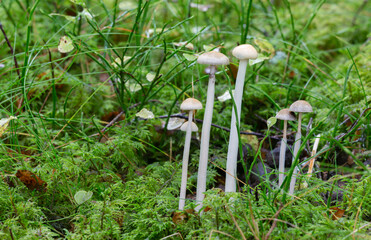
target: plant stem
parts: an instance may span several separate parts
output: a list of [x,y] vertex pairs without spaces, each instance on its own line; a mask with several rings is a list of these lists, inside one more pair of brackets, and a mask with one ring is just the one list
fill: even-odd
[[202,127],[201,143],[200,150],[200,156],[198,172],[197,184],[196,201],[197,206],[196,206],[195,210],[198,211],[203,207],[202,202],[204,198],[204,193],[206,190],[206,181],[207,169],[209,146],[210,134],[210,130],[212,121],[213,109],[214,102],[215,82],[215,78],[216,66],[210,66],[209,80],[207,94],[207,98],[204,116],[204,119]]
[[226,179],[225,192],[236,192],[236,178],[237,158],[239,143],[238,145],[239,136],[238,138],[239,133],[237,130],[237,124],[240,125],[241,107],[242,98],[243,94],[244,82],[248,60],[241,60],[240,62],[236,80],[235,91],[233,98],[234,99],[235,107],[232,108],[231,125],[227,158]]
[[190,146],[192,131],[192,126],[193,110],[191,110],[190,112],[189,110],[188,123],[185,141],[183,154],[182,169],[182,175],[180,192],[179,209],[180,210],[184,210],[186,195],[187,178],[188,168],[189,156]]
[[[295,138],[295,143],[293,155],[292,162],[293,165],[298,154],[301,143],[301,122],[302,114],[303,113],[299,112],[298,119],[298,127],[297,132]],[[296,166],[291,166],[294,168],[290,184],[289,194],[293,195],[296,182],[296,176],[298,171],[297,170]]]
[[284,124],[283,137],[281,141],[280,155],[279,160],[279,186],[280,188],[282,184],[284,179],[285,162],[285,158],[287,139],[287,120],[284,120]]

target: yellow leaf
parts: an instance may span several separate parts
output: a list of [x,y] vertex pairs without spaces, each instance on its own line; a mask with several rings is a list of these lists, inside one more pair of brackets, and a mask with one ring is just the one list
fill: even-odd
[[71,52],[74,48],[73,41],[67,36],[62,36],[60,39],[60,41],[58,47],[58,51],[62,53],[66,53]]
[[4,134],[8,126],[10,121],[14,119],[18,119],[16,117],[12,116],[8,117],[10,118],[4,118],[0,120],[0,137]]

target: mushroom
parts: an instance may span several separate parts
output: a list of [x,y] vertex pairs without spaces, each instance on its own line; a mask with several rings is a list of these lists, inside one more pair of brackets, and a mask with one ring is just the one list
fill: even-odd
[[283,136],[281,143],[280,153],[279,160],[279,186],[280,188],[282,184],[284,179],[285,161],[286,148],[287,144],[287,120],[294,121],[296,120],[295,114],[288,109],[287,108],[281,110],[277,113],[276,118],[284,121]]
[[[194,98],[187,98],[180,106],[181,110],[188,111],[189,111],[188,120],[188,121],[184,123],[181,127],[181,131],[186,131],[186,135],[183,154],[182,171],[182,176],[180,192],[179,209],[180,210],[184,210],[186,193],[187,177],[188,165],[190,145],[191,137],[191,133],[194,132],[198,131],[198,128],[196,124],[192,122],[193,115],[193,111],[195,110],[202,109],[202,105],[201,102]],[[188,123],[192,123],[193,124],[188,124]]]
[[204,53],[199,56],[197,61],[199,64],[203,64],[210,65],[208,73],[209,74],[209,78],[207,94],[207,98],[202,128],[199,165],[197,182],[196,203],[197,205],[195,209],[197,211],[202,208],[202,202],[204,198],[204,193],[206,190],[206,182],[207,168],[209,147],[210,131],[212,120],[213,107],[214,103],[215,81],[216,65],[225,65],[229,64],[229,60],[224,54],[214,51]]
[[227,158],[226,175],[226,179],[225,192],[236,192],[236,179],[237,157],[238,152],[239,140],[236,122],[240,123],[241,109],[241,105],[243,93],[245,74],[246,76],[246,70],[249,59],[255,59],[259,56],[256,50],[252,45],[247,44],[243,44],[234,48],[232,52],[233,55],[240,60],[236,81],[235,86],[235,91],[233,95],[234,102],[236,106],[237,114],[236,114],[234,105],[232,107],[232,111],[230,133],[228,151]]
[[[313,112],[312,107],[307,101],[301,100],[299,100],[290,105],[289,111],[300,113],[298,115],[298,125],[297,132],[295,138],[295,143],[293,155],[292,163],[293,165],[298,153],[301,143],[301,123],[302,113],[309,112]],[[291,166],[294,167],[293,173],[290,184],[289,194],[293,194],[296,181],[297,170],[296,166]]]

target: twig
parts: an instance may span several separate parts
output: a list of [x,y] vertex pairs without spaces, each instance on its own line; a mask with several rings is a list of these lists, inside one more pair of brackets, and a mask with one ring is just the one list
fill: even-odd
[[[177,118],[188,119],[188,117],[184,114],[175,114],[171,115],[164,115],[156,117],[156,118],[160,119],[169,118],[167,117],[173,118]],[[103,132],[116,123],[118,119],[122,116],[124,112],[122,111],[101,130]],[[261,137],[265,137],[265,134],[254,132],[241,131],[240,134],[247,135],[253,135]],[[210,124],[214,127],[230,132],[230,129],[216,124]],[[280,135],[276,135],[278,136],[267,136],[272,139],[281,140]],[[203,123],[203,120],[194,118],[194,121],[199,123]],[[138,105],[140,104],[136,104],[134,105]]]
[[233,239],[238,240],[231,235],[227,233],[221,232],[223,231],[216,230],[212,229],[214,230],[211,230],[209,237],[209,240],[210,240],[213,234],[213,232],[219,233],[229,237]]
[[14,237],[12,231],[10,227],[8,227],[8,228],[10,235],[11,239],[14,240]]
[[338,136],[335,137],[336,140],[339,140],[344,137],[350,134],[353,130],[358,124],[358,123],[362,117],[367,111],[371,110],[371,108],[365,108],[367,109],[363,110],[358,119],[354,122],[350,128],[347,133],[343,133],[338,135]]
[[[182,114],[175,114],[168,116],[169,115],[158,116],[157,118],[161,119],[171,117],[171,118],[175,117],[184,119],[188,119],[188,117],[186,115]],[[247,135],[253,135],[261,137],[265,137],[265,134],[254,132],[240,131],[240,134]],[[228,132],[230,132],[230,129],[216,124],[210,124],[214,127],[224,130]],[[194,121],[199,123],[203,123],[203,120],[194,118]],[[280,138],[276,136],[268,136],[273,139],[280,140]]]
[[236,227],[240,234],[243,240],[246,240],[246,238],[243,233],[236,220],[230,210],[227,204],[226,206],[225,206],[228,212],[232,219],[232,220],[236,226]]
[[179,237],[183,240],[184,239],[180,233],[178,232],[175,233],[170,235],[169,235],[160,239],[161,240],[163,240],[174,237],[175,236],[179,235]]
[[[312,128],[313,118],[310,118],[310,119],[307,125],[306,131],[306,135],[307,137],[309,133]],[[308,151],[310,148],[309,137],[306,143],[307,147]]]
[[277,220],[280,220],[278,219],[277,218],[277,217],[283,208],[283,207],[282,203],[278,211],[274,214],[273,219],[273,223],[271,227],[268,232],[263,239],[266,240],[270,239],[269,238],[269,237],[273,231],[277,224]]
[[312,153],[311,154],[311,158],[309,166],[308,173],[309,177],[311,177],[313,169],[314,163],[316,159],[315,155],[316,155],[317,150],[321,134],[318,134],[316,137],[313,147]]
[[21,79],[21,75],[19,69],[19,67],[16,57],[14,53],[14,51],[9,40],[5,31],[4,31],[2,23],[0,21],[0,28],[3,34],[9,48],[11,53],[13,56],[16,69],[19,79]]
[[359,7],[354,15],[352,22],[352,27],[355,26],[357,18],[358,17],[360,13],[364,8],[367,4],[368,2],[368,0],[364,0],[360,7]]
[[160,188],[156,193],[155,195],[158,195],[167,184],[171,181],[172,181],[173,178],[177,170],[177,168],[174,168],[173,172],[170,178],[170,179],[167,180]]

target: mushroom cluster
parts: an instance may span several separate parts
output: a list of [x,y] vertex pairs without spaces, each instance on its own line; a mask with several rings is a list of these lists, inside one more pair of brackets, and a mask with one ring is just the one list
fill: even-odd
[[[304,113],[313,112],[312,106],[306,101],[302,100],[298,100],[292,104],[291,105],[289,109],[290,111],[299,113],[298,114],[298,123],[297,132],[295,138],[295,142],[293,154],[292,164],[294,164],[295,160],[297,157],[301,144],[301,126],[302,114]],[[294,169],[293,174],[291,179],[289,193],[292,194],[294,193],[295,183],[296,185],[296,179],[297,173],[298,171],[296,166],[291,166],[295,168]]]
[[[214,100],[216,67],[219,65],[225,65],[229,64],[228,58],[222,53],[215,51],[212,51],[201,54],[196,61],[200,64],[210,65],[205,70],[209,77],[206,102],[201,135],[200,154],[197,182],[196,199],[196,206],[195,210],[199,211],[203,205],[202,203],[206,189],[207,163],[208,165],[210,134],[213,112]],[[231,123],[226,169],[226,179],[225,192],[236,192],[236,187],[237,157],[238,153],[239,139],[238,127],[240,123],[242,99],[247,66],[250,59],[255,59],[259,56],[253,45],[245,44],[233,49],[232,54],[240,61],[237,75],[233,100]],[[276,118],[284,121],[283,137],[281,143],[279,162],[279,187],[281,187],[284,181],[285,165],[285,155],[287,147],[287,121],[295,121],[296,119],[294,112],[298,112],[298,126],[296,135],[292,161],[293,173],[290,184],[290,189],[289,193],[293,195],[297,172],[297,167],[295,166],[295,161],[298,157],[301,141],[301,123],[302,113],[307,112],[313,112],[312,108],[308,102],[302,100],[298,100],[291,105],[289,109],[283,109],[277,113]],[[179,210],[184,210],[187,175],[187,169],[189,154],[191,132],[198,130],[197,126],[192,122],[193,115],[193,111],[202,108],[201,102],[193,98],[188,98],[181,104],[181,109],[189,111],[188,121],[183,124],[181,129],[187,132],[186,137],[183,156],[182,179],[180,194]]]
[[279,188],[282,185],[284,178],[285,158],[287,145],[287,121],[295,121],[296,119],[295,114],[293,113],[288,109],[282,109],[277,113],[276,118],[284,121],[283,136],[282,140],[281,141],[281,145],[279,159]]
[[298,156],[301,143],[301,125],[302,113],[309,112],[313,112],[311,105],[307,102],[303,100],[298,100],[291,105],[289,109],[282,109],[277,113],[276,118],[284,121],[283,137],[281,141],[280,155],[279,160],[279,183],[278,185],[280,188],[284,180],[284,175],[285,157],[287,145],[287,121],[294,121],[296,120],[294,112],[298,112],[298,126],[295,141],[292,160],[293,174],[290,183],[289,193],[293,195],[294,191],[298,169],[295,165],[295,160]]

